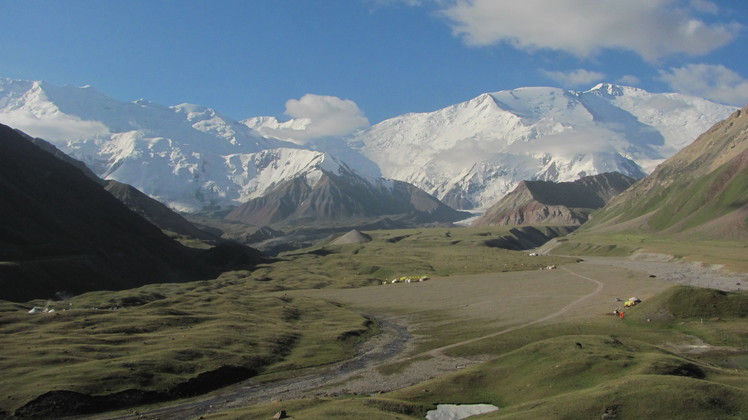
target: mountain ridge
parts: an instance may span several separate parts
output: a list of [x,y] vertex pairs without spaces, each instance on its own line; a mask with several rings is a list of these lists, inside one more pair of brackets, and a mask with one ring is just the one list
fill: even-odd
[[311,225],[326,224],[341,225],[366,223],[383,217],[393,217],[400,220],[408,220],[411,224],[446,223],[452,222],[469,217],[468,213],[455,211],[421,190],[405,182],[386,180],[368,180],[342,165],[336,173],[323,169],[311,176],[293,178],[277,185],[265,195],[251,200],[237,207],[226,216],[225,220],[238,221],[256,226],[281,225]]
[[197,261],[193,252],[167,237],[155,226],[139,217],[92,179],[73,166],[37,146],[9,126],[0,125],[0,191],[3,198],[0,202],[0,214],[4,223],[0,227],[0,268],[3,280],[0,295],[2,299],[20,301],[36,298],[52,298],[56,292],[74,294],[92,290],[130,288],[153,282],[189,281],[216,275],[215,271]]
[[581,225],[587,221],[591,212],[602,207],[614,197],[635,183],[636,179],[617,173],[605,173],[584,177],[572,182],[557,183],[549,181],[523,181],[512,191],[487,210],[484,215],[473,222],[473,226],[508,225]]

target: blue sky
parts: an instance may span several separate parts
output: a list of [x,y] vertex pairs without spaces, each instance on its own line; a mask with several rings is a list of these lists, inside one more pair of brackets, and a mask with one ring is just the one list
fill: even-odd
[[187,102],[208,106],[236,120],[266,114],[284,119],[340,112],[353,128],[405,113],[432,111],[484,93],[527,86],[554,86],[585,91],[599,82],[620,83],[656,92],[679,91],[734,105],[748,104],[748,0],[219,0],[0,0],[0,77],[45,81],[58,85],[92,85],[112,97],[126,101],[143,98],[169,106]]

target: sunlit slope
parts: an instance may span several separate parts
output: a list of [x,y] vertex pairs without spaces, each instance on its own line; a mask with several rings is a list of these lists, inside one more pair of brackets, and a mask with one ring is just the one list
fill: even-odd
[[748,106],[711,128],[690,145],[663,163],[651,174],[614,199],[582,228],[582,232],[629,232],[677,234],[700,238],[741,239],[748,237],[746,222],[748,215]]

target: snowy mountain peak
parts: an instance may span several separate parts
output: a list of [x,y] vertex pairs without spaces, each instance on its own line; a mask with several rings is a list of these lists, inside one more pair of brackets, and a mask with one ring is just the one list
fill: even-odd
[[584,93],[596,93],[602,96],[614,97],[617,96],[623,96],[625,93],[625,89],[634,89],[608,83],[601,83]]
[[403,115],[382,122],[349,137],[348,144],[376,163],[386,177],[410,182],[457,208],[486,208],[509,192],[519,181],[540,179],[561,182],[574,181],[580,177],[615,171],[634,177],[641,177],[659,163],[736,109],[680,94],[654,94],[638,89],[609,84],[600,84],[585,92],[569,91],[547,87],[528,87],[480,95],[470,100],[429,113]]

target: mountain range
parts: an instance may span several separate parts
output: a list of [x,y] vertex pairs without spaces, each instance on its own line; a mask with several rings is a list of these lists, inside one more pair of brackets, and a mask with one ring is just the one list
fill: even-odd
[[[50,141],[66,153],[85,162],[99,177],[127,183],[176,210],[191,212],[240,205],[272,195],[280,198],[292,183],[314,186],[315,181],[346,178],[345,185],[365,185],[370,191],[399,180],[413,185],[456,209],[488,208],[523,180],[573,181],[583,176],[615,171],[638,179],[735,109],[694,97],[671,93],[656,94],[630,87],[602,84],[583,92],[546,88],[526,88],[484,94],[465,102],[428,113],[408,114],[390,119],[342,138],[315,139],[299,145],[292,137],[280,138],[277,134],[304,128],[293,120],[282,123],[271,117],[251,118],[239,123],[210,108],[188,104],[167,107],[144,100],[124,102],[113,99],[91,87],[59,87],[47,83],[0,79],[0,121]],[[263,223],[278,219],[283,211],[254,222]],[[371,200],[363,206],[373,208]]]
[[659,163],[689,143],[713,124],[729,115],[735,108],[715,104],[698,98],[677,94],[654,94],[636,88],[601,84],[590,90],[582,92],[538,87],[484,94],[465,102],[430,113],[405,115],[382,122],[351,137],[349,143],[379,165],[384,176],[411,182],[456,208],[487,208],[510,191],[522,180],[573,181],[581,177],[607,172],[617,172],[639,179]]

